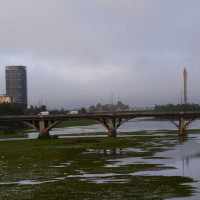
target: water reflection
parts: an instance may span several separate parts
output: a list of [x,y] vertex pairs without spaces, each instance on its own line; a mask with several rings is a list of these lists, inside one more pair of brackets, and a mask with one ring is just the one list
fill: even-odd
[[181,144],[187,141],[188,141],[188,135],[187,134],[185,135],[179,135],[179,139],[180,143]]
[[[115,167],[125,166],[133,164],[156,164],[159,166],[169,167],[169,169],[162,170],[156,171],[141,171],[129,174],[129,175],[158,176],[183,176],[192,178],[197,181],[200,181],[200,175],[199,171],[200,167],[200,138],[194,138],[182,137],[180,142],[174,149],[170,150],[166,150],[163,152],[156,153],[153,157],[147,159],[142,156],[135,156],[134,152],[135,153],[142,152],[142,150],[140,149],[129,148],[125,149],[115,149],[111,151],[109,150],[103,150],[99,151],[99,155],[107,155],[117,154],[124,154],[129,152],[126,157],[119,158],[121,157],[114,158],[107,160],[111,164],[107,163],[104,167],[110,168]],[[200,183],[198,182],[197,185]]]
[[[158,153],[154,156],[155,158],[150,159],[146,159],[140,158],[139,160],[141,163],[152,164],[152,163],[170,167],[174,167],[174,169],[170,169],[158,171],[150,171],[138,172],[131,174],[134,175],[142,175],[153,176],[151,175],[157,176],[155,175],[164,176],[184,176],[193,178],[195,180],[199,181],[200,179],[199,168],[200,170],[200,145],[199,141],[187,141],[187,142],[180,144],[182,145],[177,145],[175,149],[166,151],[164,152]],[[118,159],[116,163],[119,165],[125,164],[129,163],[127,162],[125,163],[123,159]],[[127,159],[132,161],[130,162],[136,162],[136,159],[138,162],[138,159],[129,158]],[[162,157],[165,159],[158,159],[155,157]]]
[[119,154],[122,154],[122,149],[118,149],[114,148],[112,149],[110,149],[98,150],[98,155],[109,156],[110,155],[111,156]]
[[182,166],[183,172],[183,176],[185,176],[185,164],[188,169],[189,167],[190,157],[188,156],[184,156],[186,157],[182,156]]
[[87,149],[87,152],[84,152],[84,154],[91,153],[96,153],[98,155],[103,156],[107,156],[122,155],[126,155],[124,154],[128,155],[137,153],[146,152],[145,150],[134,148],[113,148],[111,149],[104,149],[100,150],[92,149]]

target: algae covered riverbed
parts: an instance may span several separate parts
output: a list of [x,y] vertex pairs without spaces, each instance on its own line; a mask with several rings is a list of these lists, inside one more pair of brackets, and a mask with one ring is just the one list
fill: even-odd
[[[156,131],[147,133],[145,132],[126,133],[127,136],[115,138],[101,137],[90,138],[86,137],[82,138],[69,138],[46,140],[27,140],[5,141],[0,141],[0,199],[84,199],[162,199],[184,197],[189,197],[196,194],[196,186],[192,186],[197,180],[188,176],[182,175],[182,168],[180,174],[175,172],[177,167],[173,164],[175,157],[173,151],[178,151],[178,148],[188,142],[195,141],[195,133],[189,138],[180,138],[172,131]],[[194,151],[186,157],[181,156],[186,164],[192,156],[198,156],[197,152]]]

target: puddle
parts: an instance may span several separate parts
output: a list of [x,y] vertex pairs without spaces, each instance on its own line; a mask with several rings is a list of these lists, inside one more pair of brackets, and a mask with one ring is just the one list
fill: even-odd
[[60,163],[60,165],[54,166],[49,166],[52,168],[62,168],[67,167],[71,165],[71,162],[67,162],[69,163]]
[[97,177],[95,178],[102,177],[110,177],[115,176],[120,174],[110,173],[105,174],[107,173],[103,174],[89,174],[83,173],[85,174],[75,175],[70,175],[66,177],[71,178],[77,177],[75,178],[79,177],[77,178],[92,178]]
[[54,182],[57,180],[40,181],[32,180],[21,180],[23,181],[15,182],[0,182],[0,185],[31,185],[40,184]]
[[[86,180],[91,183],[95,183],[100,184],[113,182],[116,183],[127,183],[128,181],[128,179],[116,179],[112,178],[108,179],[109,178],[105,179],[99,179],[95,178],[91,178]],[[87,181],[84,179],[79,179],[82,181]]]
[[97,183],[97,184],[113,182],[121,183],[125,183],[128,182],[129,179],[120,178],[123,174],[108,173],[102,174],[84,174],[86,173],[79,175],[70,175],[66,177],[69,178],[79,178],[80,181],[86,181],[92,183]]
[[83,152],[83,154],[93,153],[97,153],[96,154],[105,156],[112,155],[110,156],[115,155],[125,154],[132,153],[139,153],[146,152],[145,150],[133,148],[114,148],[112,149],[105,149],[101,150],[91,149],[87,149],[87,152]]

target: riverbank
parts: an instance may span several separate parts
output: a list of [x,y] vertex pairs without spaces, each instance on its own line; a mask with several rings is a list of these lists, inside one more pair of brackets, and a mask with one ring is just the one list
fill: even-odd
[[191,195],[194,188],[189,184],[194,181],[190,178],[179,176],[146,176],[135,175],[135,173],[149,171],[160,171],[173,169],[173,167],[156,163],[155,161],[151,163],[145,162],[153,159],[161,161],[167,159],[164,157],[157,157],[157,153],[172,149],[181,142],[176,134],[170,134],[166,133],[161,135],[155,132],[146,136],[144,132],[142,137],[140,135],[132,137],[104,138],[76,138],[45,140],[32,140],[10,141],[0,142],[0,195],[2,199],[8,199],[10,200],[19,199],[85,199],[162,199],[180,197],[187,197]]
[[93,120],[88,120],[82,119],[84,120],[68,120],[64,121],[54,127],[57,128],[62,128],[66,127],[81,126],[87,126],[97,124],[99,123]]
[[0,139],[3,138],[26,138],[28,133],[35,131],[32,129],[27,128],[25,129],[18,129],[14,131],[8,131],[10,132],[2,131],[0,129]]
[[[7,132],[4,130],[0,130],[0,139],[7,138],[26,138],[28,133],[37,132],[37,131],[31,128],[27,127],[23,129],[11,130],[10,131],[9,127]],[[96,124],[98,123],[93,120],[70,120],[62,122],[56,126],[54,127],[57,128],[64,128],[68,127],[83,126],[87,126]]]

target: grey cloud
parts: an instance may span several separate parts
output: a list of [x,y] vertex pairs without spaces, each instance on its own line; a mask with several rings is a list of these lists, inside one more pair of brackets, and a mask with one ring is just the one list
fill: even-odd
[[100,102],[109,104],[109,92],[114,92],[115,100],[120,99],[132,105],[151,105],[165,103],[178,103],[180,99],[180,90],[182,90],[182,70],[186,65],[188,70],[188,80],[189,98],[191,102],[200,103],[198,94],[200,67],[199,48],[200,38],[200,16],[199,12],[200,4],[199,0],[131,0],[102,0],[96,1],[88,0],[0,0],[0,64],[1,94],[5,91],[4,65],[26,64],[28,68],[29,104],[37,104],[42,94],[48,94],[48,103],[50,107],[64,107],[69,108],[73,107],[86,106]]

